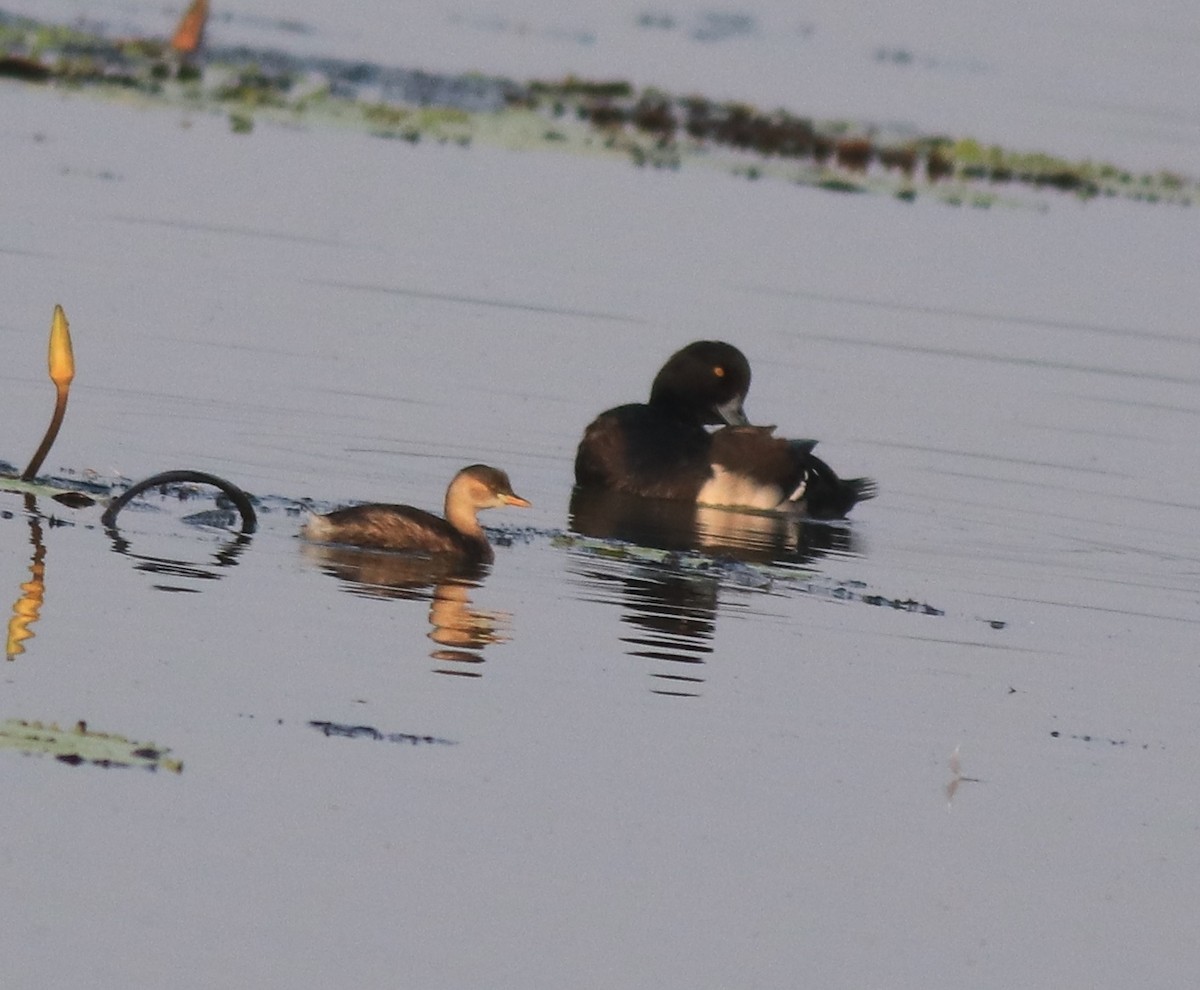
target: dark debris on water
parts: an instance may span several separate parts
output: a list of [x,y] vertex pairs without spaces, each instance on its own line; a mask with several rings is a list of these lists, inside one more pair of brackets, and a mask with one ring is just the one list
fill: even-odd
[[892,599],[882,595],[865,595],[860,598],[865,604],[913,613],[937,616],[944,616],[945,612],[926,603],[920,602],[914,599]]
[[1152,747],[1150,743],[1136,743],[1126,739],[1119,739],[1083,733],[1067,733],[1052,729],[1050,736],[1055,739],[1069,740],[1092,744],[1104,745],[1115,748],[1130,747],[1148,750]]
[[307,724],[329,737],[338,737],[354,739],[366,739],[413,745],[457,745],[456,741],[433,736],[398,732],[383,732],[371,726],[363,725],[352,725],[328,721],[310,720]]

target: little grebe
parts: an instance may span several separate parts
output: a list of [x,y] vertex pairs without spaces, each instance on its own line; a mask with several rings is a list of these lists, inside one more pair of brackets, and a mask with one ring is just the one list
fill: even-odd
[[507,475],[501,470],[477,463],[459,471],[448,486],[444,505],[445,519],[408,505],[382,504],[365,504],[310,517],[304,525],[303,535],[313,541],[345,544],[368,548],[454,556],[473,562],[491,563],[495,555],[477,518],[477,510],[501,506],[529,507],[531,503],[513,492]]

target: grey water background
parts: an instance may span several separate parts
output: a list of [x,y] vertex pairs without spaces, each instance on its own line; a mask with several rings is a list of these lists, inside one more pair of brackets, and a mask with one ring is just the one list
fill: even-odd
[[[38,508],[70,525],[45,527],[46,600],[25,653],[4,667],[0,716],[75,722],[167,745],[186,764],[181,776],[77,767],[9,753],[1,762],[0,929],[8,985],[176,986],[1012,987],[1191,986],[1197,966],[1197,652],[1200,377],[1195,209],[1047,195],[1040,208],[973,210],[746,181],[696,168],[669,175],[586,157],[389,142],[335,129],[265,126],[233,135],[226,120],[5,83],[0,89],[3,459],[23,464],[50,414],[44,340],[55,301],[67,308],[79,369],[66,424],[46,469],[134,477],[182,465],[217,472],[265,498],[262,530],[231,556],[228,532],[182,521],[193,506],[161,502],[123,516],[121,553],[98,525],[99,509]],[[714,556],[673,564],[565,545],[574,443],[596,410],[644,395],[659,363],[678,345],[708,336],[738,343],[755,368],[749,413],[791,435],[816,436],[838,470],[876,477],[882,493],[802,566],[743,567],[724,558],[764,536],[709,514],[698,525]],[[930,9],[922,48],[893,15],[875,25],[819,8],[795,40],[845,68],[840,98],[858,111],[928,122],[960,113],[1041,145],[1152,168],[1195,169],[1197,118],[1159,78],[1195,50],[1195,15],[1184,9],[1063,6],[1037,17],[1089,30],[1024,36],[1015,20],[972,36],[965,15]],[[415,8],[403,30],[373,5],[352,5],[337,26],[321,12],[245,5],[212,31],[371,57],[538,74],[594,64],[678,86],[710,69],[714,96],[776,94],[813,65],[780,52],[782,8],[755,8],[757,29],[716,43],[694,35],[705,13],[680,9],[651,48],[635,16],[538,7]],[[349,572],[297,540],[297,501],[403,500],[435,509],[454,470],[477,459],[502,465],[535,508],[487,516],[505,539],[483,583],[416,590],[385,570]],[[16,601],[33,553],[24,499],[0,493],[0,575]],[[326,737],[310,721],[360,725],[429,741]],[[132,3],[99,11],[142,27],[170,13]],[[906,67],[874,57],[880,45],[927,55]],[[1046,92],[1111,98],[1103,113]]]

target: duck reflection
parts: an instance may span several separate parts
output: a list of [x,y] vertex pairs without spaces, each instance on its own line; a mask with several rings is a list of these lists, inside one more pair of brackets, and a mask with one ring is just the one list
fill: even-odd
[[[650,661],[655,693],[676,696],[697,696],[704,679],[701,669],[712,653],[722,579],[736,578],[740,586],[768,585],[771,577],[754,569],[763,565],[802,566],[831,554],[856,556],[860,551],[853,532],[843,525],[824,524],[786,514],[706,507],[687,502],[644,498],[613,492],[575,489],[570,506],[570,527],[579,536],[606,542],[602,545],[575,547],[576,570],[594,592],[615,588],[619,595],[596,594],[597,601],[611,600],[622,607],[622,619],[632,630],[623,639],[629,655]],[[612,540],[631,545],[624,551]]]
[[704,679],[700,674],[700,667],[711,656],[717,606],[717,582],[710,578],[688,577],[664,568],[646,569],[625,576],[622,580],[627,609],[622,618],[632,627],[631,634],[621,637],[629,655],[651,661],[654,684],[653,693],[677,696],[698,696],[698,688]]
[[609,557],[578,547],[570,551],[570,570],[584,580],[586,598],[619,607],[622,621],[630,629],[620,638],[628,655],[648,663],[654,683],[651,690],[658,694],[687,697],[697,696],[704,679],[702,668],[712,653],[718,601],[718,578],[701,571],[683,571],[674,559],[652,562]]
[[570,525],[574,532],[597,539],[618,540],[658,549],[716,554],[746,563],[772,563],[805,564],[830,554],[860,555],[853,532],[844,525],[819,522],[785,513],[714,507],[662,499],[649,499],[617,492],[574,489],[570,506]]
[[422,556],[337,545],[303,542],[301,546],[303,555],[327,574],[343,582],[346,591],[366,598],[429,601],[430,630],[427,636],[439,646],[430,652],[431,657],[444,666],[435,667],[436,672],[455,676],[479,677],[484,659],[482,652],[489,645],[506,641],[511,618],[510,614],[480,610],[472,607],[469,590],[480,586],[489,569],[485,563],[468,561],[442,555]]

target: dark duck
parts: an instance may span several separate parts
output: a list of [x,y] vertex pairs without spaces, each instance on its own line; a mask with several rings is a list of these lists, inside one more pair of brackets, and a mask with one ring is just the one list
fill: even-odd
[[495,555],[477,518],[478,510],[502,506],[529,507],[531,503],[513,492],[508,476],[501,470],[477,463],[459,471],[448,485],[444,505],[445,519],[409,505],[383,504],[364,504],[310,517],[303,527],[303,535],[312,541],[428,555],[446,555],[467,563],[491,563]]
[[750,425],[743,408],[751,379],[750,365],[740,349],[720,341],[693,342],[671,356],[655,377],[648,402],[622,405],[601,413],[586,429],[575,458],[575,479],[581,489],[617,491],[638,496],[762,510],[793,510],[817,519],[842,519],[854,505],[877,494],[874,482],[866,478],[842,479],[812,451],[818,441],[774,437],[774,428]]

